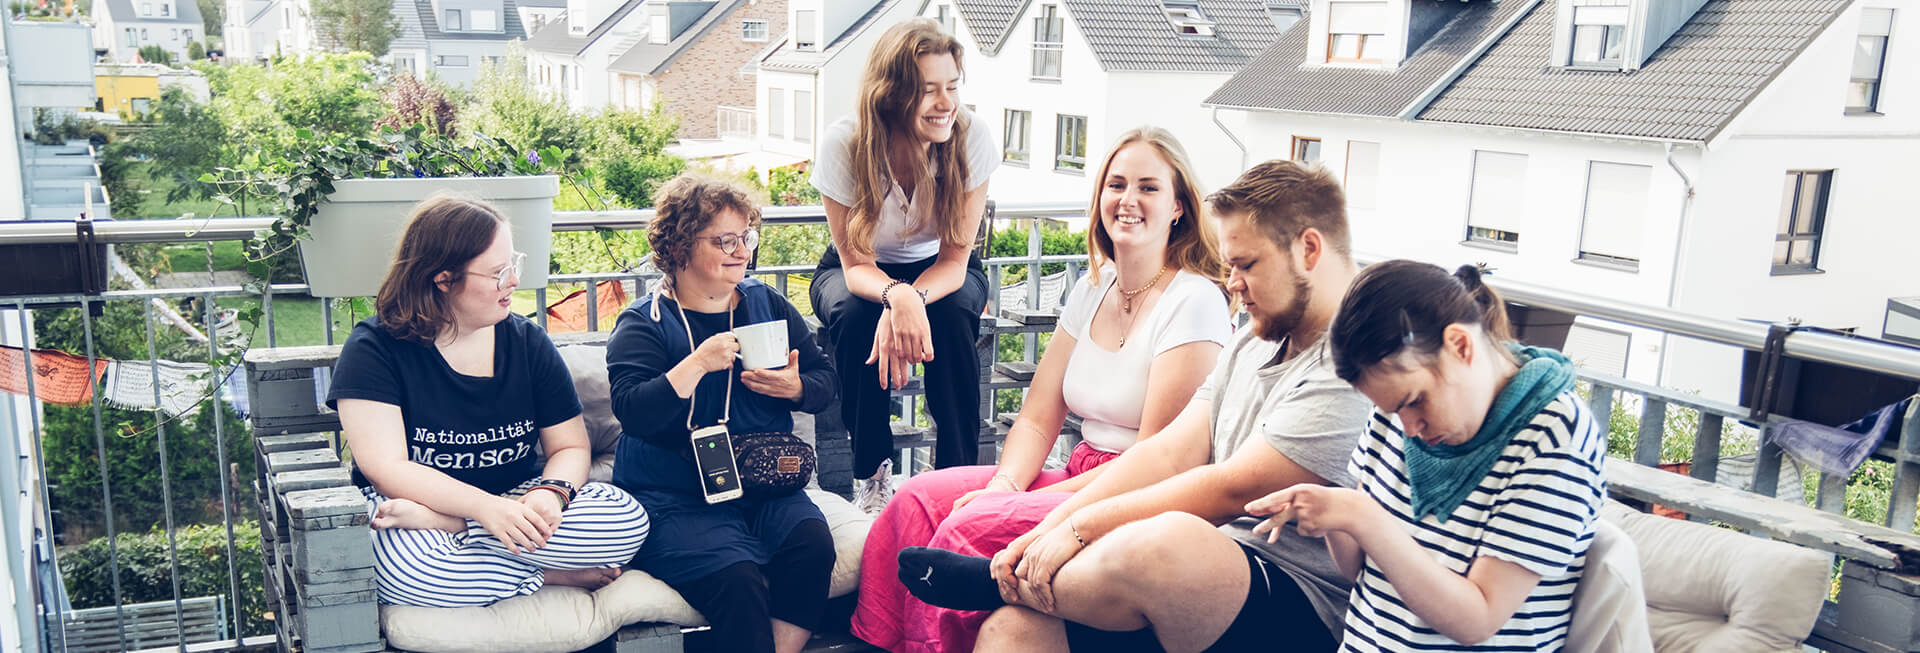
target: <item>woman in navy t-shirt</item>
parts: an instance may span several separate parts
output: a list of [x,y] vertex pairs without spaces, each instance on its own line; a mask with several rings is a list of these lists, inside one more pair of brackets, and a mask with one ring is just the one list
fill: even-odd
[[[634,498],[612,485],[585,482],[591,454],[579,403],[563,361],[543,330],[507,308],[525,255],[515,251],[504,218],[490,205],[443,195],[428,199],[415,209],[376,301],[377,314],[356,325],[337,361],[327,404],[338,411],[354,463],[354,479],[368,498],[372,519],[378,596],[385,603],[433,607],[479,606],[536,591],[545,583],[597,588],[610,582],[643,544],[649,530],[646,513]],[[535,446],[546,454],[541,468]]]

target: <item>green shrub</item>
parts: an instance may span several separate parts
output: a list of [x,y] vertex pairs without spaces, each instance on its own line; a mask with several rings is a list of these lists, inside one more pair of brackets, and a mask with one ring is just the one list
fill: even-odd
[[603,165],[601,174],[608,190],[613,192],[623,206],[639,209],[653,208],[653,194],[664,182],[681,173],[686,167],[686,161],[675,155],[663,153],[621,156],[609,159]]
[[168,65],[172,64],[172,54],[168,51],[158,45],[148,45],[141,47],[138,51],[139,56],[147,62]]
[[[115,605],[112,572],[113,554],[117,554],[121,600],[126,604],[173,599],[172,562],[177,558],[182,598],[231,594],[234,590],[228,567],[227,531],[221,523],[190,525],[176,530],[177,552],[170,560],[167,532],[160,530],[116,536],[112,552],[107,538],[97,538],[59,557],[60,571],[74,608],[108,607]],[[228,597],[239,609],[242,637],[272,632],[264,615],[267,610],[262,582],[263,566],[258,523],[250,520],[233,522],[234,568],[238,576],[238,597]]]
[[[1069,254],[1087,254],[1085,232],[1068,230],[1065,226],[1049,222],[1041,227],[1041,254],[1046,255]],[[988,251],[990,257],[1020,257],[1028,255],[1028,244],[1029,230],[1022,226],[1014,226],[994,231],[990,237]],[[1028,266],[1009,266],[1004,269],[1001,284],[1011,284],[1026,279]],[[1049,263],[1042,266],[1042,274],[1053,274],[1066,268],[1063,263]]]
[[187,48],[187,55],[190,60],[198,61],[206,58],[205,48],[198,40],[190,42]]

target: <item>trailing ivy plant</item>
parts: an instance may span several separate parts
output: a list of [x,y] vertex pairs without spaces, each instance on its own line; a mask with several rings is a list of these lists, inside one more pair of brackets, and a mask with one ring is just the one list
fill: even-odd
[[593,187],[590,180],[581,180],[588,170],[567,170],[558,163],[568,160],[568,154],[554,147],[524,153],[504,139],[476,135],[469,137],[444,135],[425,125],[417,124],[401,129],[382,127],[372,136],[320,135],[306,128],[295,130],[295,142],[279,157],[253,155],[240,167],[222,167],[198,177],[193,193],[233,207],[236,196],[265,197],[273,201],[278,218],[254,243],[250,257],[258,261],[290,249],[298,239],[308,237],[314,216],[335,190],[335,181],[355,179],[531,176],[547,174],[562,175],[578,193]]

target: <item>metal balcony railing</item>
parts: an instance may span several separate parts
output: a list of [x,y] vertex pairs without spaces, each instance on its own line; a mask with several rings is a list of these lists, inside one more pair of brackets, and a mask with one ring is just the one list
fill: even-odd
[[[189,604],[201,596],[217,596],[219,641],[198,643],[194,650],[242,650],[269,644],[270,636],[247,611],[248,598],[262,595],[257,575],[248,575],[241,556],[247,537],[234,535],[253,498],[234,479],[239,461],[227,459],[234,442],[252,437],[214,418],[210,432],[220,479],[186,488],[171,476],[181,446],[206,443],[169,442],[169,431],[182,432],[156,409],[145,423],[106,424],[98,394],[91,401],[89,424],[47,424],[38,410],[24,418],[35,434],[29,452],[5,452],[17,439],[12,423],[0,428],[0,453],[18,453],[33,461],[21,490],[34,501],[9,507],[11,515],[28,508],[34,533],[7,532],[9,553],[30,542],[44,569],[80,554],[77,542],[57,542],[56,525],[82,517],[51,500],[45,445],[56,436],[85,442],[103,482],[81,493],[99,499],[97,520],[107,540],[104,566],[112,577],[109,605],[131,606],[121,580],[129,551],[119,549],[116,501],[129,489],[110,486],[113,450],[150,437],[157,446],[151,461],[165,511],[155,535],[166,537],[163,553],[174,576],[165,580],[175,610],[117,611],[111,619],[73,609],[53,572],[31,581],[41,617],[35,627],[42,651],[78,650],[79,628],[111,628],[129,643],[128,628],[169,630],[183,643],[191,637]],[[147,365],[159,363],[155,330],[182,327],[167,323],[176,303],[190,298],[198,304],[179,321],[212,337],[197,345],[205,361],[234,360],[224,348],[221,301],[258,301],[264,331],[251,346],[276,346],[292,320],[319,320],[326,345],[334,342],[336,312],[347,311],[356,319],[364,309],[345,301],[320,301],[317,314],[292,314],[292,300],[310,307],[303,284],[209,285],[191,288],[108,291],[97,296],[55,296],[0,299],[0,311],[15,311],[1,333],[30,331],[29,309],[78,306],[75,316],[86,337],[80,356],[91,366],[97,359],[98,311],[109,310],[141,319]],[[1597,374],[1584,373],[1593,406],[1609,416],[1616,402],[1637,402],[1641,427],[1630,458],[1641,464],[1657,463],[1668,411],[1688,408],[1701,416],[1693,440],[1693,477],[1713,482],[1725,425],[1748,419],[1749,410],[1684,393]],[[1511,301],[1755,351],[1766,346],[1768,327],[1563,291],[1514,279],[1491,277],[1489,281]],[[1876,341],[1798,331],[1784,337],[1784,355],[1920,381],[1920,351]],[[229,219],[117,221],[96,226],[99,239],[108,243],[197,243],[248,239],[271,223],[270,217]],[[1911,533],[1920,489],[1920,425],[1908,424],[1874,455],[1896,467],[1893,491],[1887,501],[1888,527]],[[1030,282],[1018,287],[1024,307],[1044,304],[1042,265],[1064,264],[1066,280],[1076,278],[1086,259],[1079,255],[1041,255],[1040,220],[1029,220],[1026,255],[987,258],[995,309],[1015,298],[1001,296],[1002,282],[1011,269],[1025,268]],[[649,271],[552,274],[549,287],[524,290],[540,308],[550,305],[550,293],[585,288],[588,330],[598,330],[598,281],[646,281]],[[555,232],[594,230],[643,231],[652,211],[561,212],[555,216]],[[71,225],[0,224],[0,244],[73,242]],[[991,213],[996,220],[1080,216],[1085,206],[1076,202],[998,204]],[[174,513],[176,506],[197,506],[219,536],[203,547],[184,551],[185,516]],[[770,207],[765,210],[767,229],[824,223],[821,207]],[[222,557],[224,582],[213,588],[189,589],[180,576],[182,566]],[[810,277],[812,263],[758,267],[751,272],[784,291]],[[1770,478],[1782,460],[1779,449],[1762,444],[1755,462],[1755,478]],[[1830,512],[1841,509],[1828,488],[1844,488],[1845,478],[1821,478],[1817,506]],[[214,389],[206,392],[200,410],[226,416],[230,398]],[[30,337],[21,358],[30,395],[36,393]],[[1025,360],[1035,360],[1038,342],[1029,334],[1022,349]],[[1754,490],[1772,495],[1771,482],[1760,482]],[[83,433],[54,433],[48,429],[83,429]],[[535,317],[545,325],[543,309]]]

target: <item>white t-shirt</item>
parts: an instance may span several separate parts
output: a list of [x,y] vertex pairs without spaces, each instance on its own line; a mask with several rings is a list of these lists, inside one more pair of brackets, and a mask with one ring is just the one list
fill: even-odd
[[1351,461],[1350,469],[1368,493],[1440,564],[1463,577],[1478,557],[1487,556],[1511,562],[1541,576],[1540,581],[1511,618],[1492,638],[1472,646],[1458,644],[1435,631],[1406,607],[1397,590],[1371,558],[1367,558],[1351,596],[1342,651],[1559,651],[1567,642],[1574,589],[1580,579],[1605,493],[1604,475],[1605,435],[1581,400],[1569,391],[1556,398],[1509,442],[1490,471],[1444,523],[1430,515],[1413,521],[1404,455],[1405,438],[1396,420],[1377,412]]
[[1190,342],[1205,341],[1223,345],[1233,335],[1226,300],[1221,290],[1205,277],[1184,271],[1178,271],[1150,313],[1137,316],[1125,344],[1113,352],[1103,348],[1088,337],[1091,320],[1118,275],[1109,271],[1106,282],[1097,286],[1084,274],[1072,289],[1059,317],[1059,328],[1076,340],[1064,377],[1063,396],[1070,411],[1084,419],[1081,429],[1083,440],[1095,449],[1115,453],[1123,452],[1137,441],[1148,387],[1148,373],[1155,356]]
[[[910,263],[938,255],[940,247],[940,233],[932,227],[933,184],[919,184],[910,201],[898,183],[890,180],[888,194],[881,204],[881,216],[874,232],[873,246],[878,263]],[[812,169],[811,182],[825,197],[851,207],[856,201],[858,185],[852,166],[853,157],[851,150],[856,124],[855,118],[849,117],[835,122],[824,131]],[[965,133],[956,133],[954,138],[964,138],[964,160],[968,170],[968,192],[985,185],[1000,162],[994,136],[983,122],[974,115]],[[916,233],[906,232],[916,222],[909,217],[917,217],[922,228]]]

